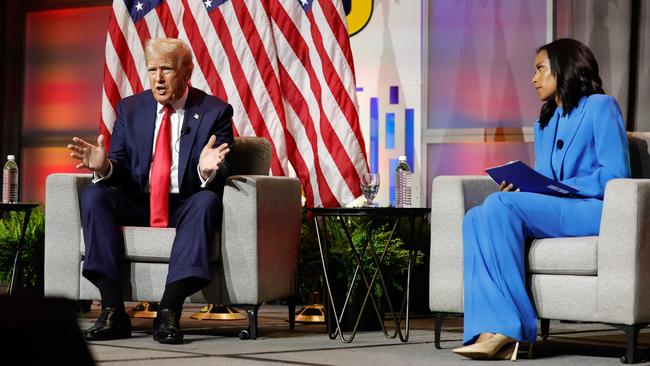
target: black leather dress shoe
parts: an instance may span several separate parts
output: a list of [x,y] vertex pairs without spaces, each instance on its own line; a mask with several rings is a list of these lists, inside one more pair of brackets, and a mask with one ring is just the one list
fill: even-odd
[[183,335],[179,323],[180,313],[169,309],[158,309],[157,316],[154,320],[153,329],[153,339],[159,343],[170,344],[179,344],[183,343]]
[[129,315],[123,310],[117,310],[112,307],[107,307],[101,310],[100,315],[96,321],[95,325],[82,333],[85,340],[90,341],[95,341],[119,339],[127,338],[131,337],[131,323]]

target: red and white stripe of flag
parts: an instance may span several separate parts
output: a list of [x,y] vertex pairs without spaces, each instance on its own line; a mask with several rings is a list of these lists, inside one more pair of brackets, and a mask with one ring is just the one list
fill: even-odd
[[303,10],[298,0],[165,0],[135,23],[129,14],[138,1],[115,0],[107,34],[104,86],[100,131],[109,137],[115,118],[115,107],[119,99],[148,88],[145,66],[143,44],[146,39],[156,37],[177,37],[186,41],[193,49],[195,66],[191,81],[192,85],[228,101],[236,111],[233,118],[236,134],[244,136],[256,135],[267,138],[273,146],[272,175],[288,175],[291,166],[302,183],[308,207],[344,205],[360,195],[359,176],[368,170],[364,144],[359,126],[352,58],[342,5],[338,0],[315,0],[308,11]]

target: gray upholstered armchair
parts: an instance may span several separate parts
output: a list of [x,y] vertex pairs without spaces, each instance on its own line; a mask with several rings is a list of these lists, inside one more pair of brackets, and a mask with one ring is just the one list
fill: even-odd
[[[271,158],[271,145],[266,139],[251,137],[237,137],[230,157],[233,171],[225,186],[223,200],[224,211],[221,233],[215,240],[211,257],[213,279],[210,285],[190,297],[189,302],[235,305],[246,310],[249,318],[249,336],[254,339],[257,333],[257,310],[262,303],[285,298],[292,299],[296,292],[298,254],[300,241],[301,199],[300,183],[296,178],[268,176]],[[87,300],[100,299],[98,290],[81,275],[84,251],[79,210],[79,194],[86,185],[90,184],[91,176],[87,174],[51,174],[46,181],[45,269],[45,295]],[[125,248],[123,288],[126,301],[160,301],[164,287],[170,250],[175,233],[173,228],[128,227],[124,227]],[[290,327],[294,326],[294,301],[289,301]]]
[[[530,243],[527,267],[531,292],[541,324],[542,337],[548,337],[550,319],[606,323],[624,330],[627,335],[627,353],[622,362],[635,362],[638,358],[636,350],[638,331],[650,323],[650,178],[650,133],[629,133],[630,154],[633,179],[616,179],[609,182],[606,188],[599,236],[556,238],[535,240]],[[487,196],[498,188],[488,176],[440,176],[433,179],[432,196],[430,271],[430,309],[436,313],[435,346],[440,349],[440,329],[443,317],[451,313],[463,313],[463,256],[462,221],[466,211],[483,202]]]

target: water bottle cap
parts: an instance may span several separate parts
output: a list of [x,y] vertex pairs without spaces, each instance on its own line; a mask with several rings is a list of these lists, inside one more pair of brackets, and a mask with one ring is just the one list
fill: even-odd
[[13,155],[8,155],[7,158],[9,160],[15,160],[15,156]]
[[407,159],[407,157],[403,155],[401,156],[399,156],[398,160],[401,161],[406,161]]

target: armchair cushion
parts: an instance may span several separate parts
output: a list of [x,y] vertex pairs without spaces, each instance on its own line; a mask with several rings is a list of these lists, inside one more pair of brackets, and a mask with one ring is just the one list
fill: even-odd
[[528,255],[528,272],[534,274],[567,275],[596,276],[598,271],[597,265],[598,243],[598,236],[589,236],[587,237],[549,238],[535,240],[531,243]]
[[[175,228],[157,228],[153,229],[148,227],[124,226],[123,230],[125,249],[125,261],[148,262],[168,262],[175,234]],[[219,235],[214,240],[213,245],[210,247],[209,258],[210,263],[217,261],[219,256]],[[82,234],[81,238],[80,253],[83,256],[85,252],[85,245]]]

